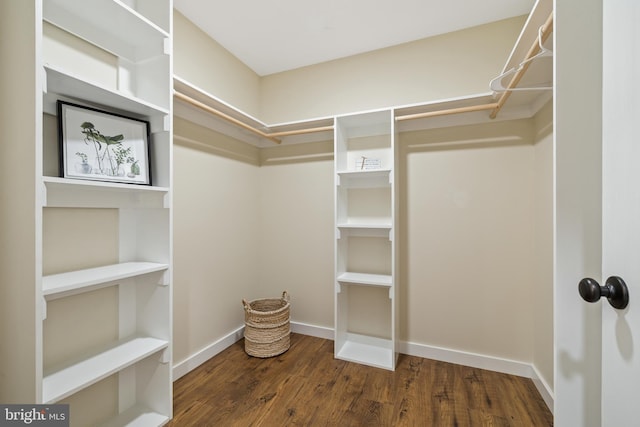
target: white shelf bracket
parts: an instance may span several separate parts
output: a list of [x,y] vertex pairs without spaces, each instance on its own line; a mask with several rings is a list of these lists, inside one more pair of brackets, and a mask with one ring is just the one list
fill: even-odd
[[42,84],[42,90],[44,94],[48,93],[47,82],[47,74],[46,69],[43,65],[41,72],[42,72],[42,80],[41,78]]
[[341,293],[342,291],[342,286],[340,282],[336,282],[336,287],[335,289],[336,293]]
[[165,55],[170,55],[171,53],[171,39],[169,38],[164,38],[163,51]]
[[394,298],[393,293],[394,295],[393,286],[391,286],[388,291],[389,293],[389,299],[393,301]]
[[45,207],[49,204],[48,203],[47,196],[48,196],[47,191],[47,187],[44,182],[41,182],[40,186],[41,198],[42,206]]
[[46,320],[47,316],[47,301],[45,297],[43,295],[42,300],[42,311],[41,316],[42,314],[42,320]]
[[160,355],[160,363],[165,364],[169,363],[171,358],[170,350],[171,349],[167,348],[163,350]]
[[163,208],[168,209],[171,207],[171,197],[170,192],[168,192],[164,194],[163,199]]
[[336,186],[340,186],[341,184],[341,177],[338,173],[336,176]]
[[163,286],[168,286],[170,282],[169,275],[169,270],[164,270],[166,271],[162,272],[161,276],[158,281],[158,285]]
[[341,230],[338,228],[336,228],[336,239],[339,240],[341,239]]
[[390,242],[393,242],[394,240],[394,230],[393,228],[389,230],[389,236],[388,238]]

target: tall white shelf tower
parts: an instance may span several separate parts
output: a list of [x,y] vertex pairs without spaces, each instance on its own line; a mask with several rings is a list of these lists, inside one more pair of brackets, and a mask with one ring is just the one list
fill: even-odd
[[398,325],[397,222],[397,133],[392,109],[337,117],[335,123],[335,230],[336,234],[335,257],[335,357],[341,359],[391,370],[395,369],[397,354]]

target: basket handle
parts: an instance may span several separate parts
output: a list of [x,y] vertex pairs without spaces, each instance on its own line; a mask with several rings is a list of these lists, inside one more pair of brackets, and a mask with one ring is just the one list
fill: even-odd
[[282,299],[287,302],[289,302],[290,298],[288,293],[285,289],[285,291],[283,291],[282,295]]
[[249,303],[245,300],[247,299],[242,299],[242,303],[244,307],[244,308],[247,312],[251,312],[251,308]]

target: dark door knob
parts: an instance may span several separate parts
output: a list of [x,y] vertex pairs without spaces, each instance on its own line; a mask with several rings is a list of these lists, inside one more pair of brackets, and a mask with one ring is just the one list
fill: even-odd
[[579,283],[579,293],[584,300],[591,303],[596,302],[602,297],[606,297],[609,301],[610,305],[617,309],[623,309],[628,305],[629,299],[628,287],[622,278],[615,276],[611,276],[606,281],[605,286],[600,286],[596,280],[589,278],[582,279]]

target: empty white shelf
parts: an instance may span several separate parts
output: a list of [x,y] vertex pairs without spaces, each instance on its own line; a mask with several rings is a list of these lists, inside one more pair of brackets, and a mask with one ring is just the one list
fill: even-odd
[[47,92],[44,98],[44,111],[54,115],[56,114],[56,102],[60,95],[72,98],[76,98],[81,95],[84,102],[90,102],[99,105],[108,105],[110,108],[117,109],[142,116],[151,116],[159,114],[169,114],[168,106],[159,106],[137,97],[90,82],[82,78],[50,65],[44,67],[46,74],[46,88]]
[[346,222],[338,223],[337,226],[338,228],[349,229],[390,229],[393,227],[389,219],[388,221],[370,222]]
[[116,417],[103,424],[103,427],[140,427],[159,426],[168,422],[169,418],[161,414],[154,412],[148,408],[141,406],[134,406]]
[[133,339],[119,344],[99,354],[46,376],[43,380],[43,403],[54,403],[71,395],[147,357],[168,347],[168,341],[147,337]]
[[170,37],[165,31],[128,6],[118,0],[98,0],[90,1],[64,0],[48,0],[43,2],[43,19],[83,39],[90,40],[99,47],[118,56],[137,62],[160,55],[164,54],[163,39]]
[[170,192],[166,187],[139,185],[53,177],[43,177],[43,206],[48,207],[108,208],[119,207],[144,208],[163,208],[166,204],[165,196]]
[[45,276],[43,278],[43,294],[46,298],[50,298],[64,294],[69,294],[78,293],[90,290],[102,284],[164,270],[168,269],[168,265],[164,264],[147,262],[128,262],[123,263],[57,274]]
[[348,333],[344,343],[337,353],[337,357],[344,360],[381,368],[393,370],[394,366],[394,350],[391,340],[357,334]]
[[338,186],[339,185],[346,188],[373,188],[386,187],[390,186],[390,175],[391,171],[388,169],[378,169],[376,170],[368,170],[346,171],[338,172],[339,180]]
[[374,286],[379,286],[388,287],[392,286],[392,277],[389,275],[371,274],[350,272],[346,272],[341,274],[337,278],[338,282]]

